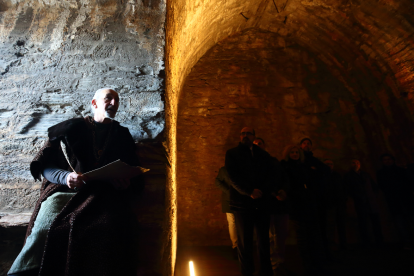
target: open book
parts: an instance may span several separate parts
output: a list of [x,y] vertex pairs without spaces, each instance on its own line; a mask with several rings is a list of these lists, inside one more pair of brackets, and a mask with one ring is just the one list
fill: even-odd
[[131,166],[119,160],[118,160],[104,166],[94,170],[88,172],[83,174],[83,175],[88,177],[89,180],[104,180],[120,178],[123,179],[129,179],[136,176],[144,173],[149,171],[150,169],[143,168],[138,166]]

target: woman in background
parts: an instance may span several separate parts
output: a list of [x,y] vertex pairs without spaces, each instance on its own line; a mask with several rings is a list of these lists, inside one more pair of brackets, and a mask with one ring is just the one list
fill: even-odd
[[283,155],[283,159],[281,162],[281,166],[289,178],[290,188],[288,192],[288,199],[290,202],[291,208],[289,216],[293,223],[292,224],[297,236],[297,241],[305,270],[307,275],[327,275],[327,272],[321,267],[325,259],[322,242],[320,227],[318,221],[316,199],[312,191],[308,189],[307,185],[310,173],[308,168],[303,164],[304,158],[303,152],[298,145],[290,145],[285,148]]

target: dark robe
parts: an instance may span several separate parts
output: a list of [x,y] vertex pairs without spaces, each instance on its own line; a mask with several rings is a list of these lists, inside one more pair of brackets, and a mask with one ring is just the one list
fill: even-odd
[[365,210],[371,213],[379,213],[379,207],[377,195],[378,193],[378,187],[377,185],[368,173],[360,170],[358,173],[351,170],[345,174],[344,179],[345,186],[348,193],[353,200],[356,210]]
[[[77,275],[136,275],[136,244],[134,243],[136,234],[136,219],[126,200],[126,195],[135,192],[140,192],[143,188],[139,177],[131,179],[131,185],[127,190],[121,191],[115,190],[109,182],[99,181],[90,181],[73,196],[53,222],[49,230],[45,246],[39,275]],[[49,138],[30,165],[31,173],[36,180],[41,180],[41,174],[44,164],[51,160],[60,168],[71,171],[61,149],[60,142],[64,142],[72,165],[77,172],[84,173],[119,159],[130,165],[138,166],[138,159],[135,152],[135,143],[127,128],[120,126],[118,122],[114,121],[110,131],[110,139],[100,161],[96,161],[94,155],[93,125],[88,117],[67,120],[48,129]],[[54,184],[44,179],[42,185],[40,197],[36,205],[28,227],[26,237],[30,234],[39,211],[41,203],[54,193],[72,191],[65,185]]]
[[390,166],[385,166],[377,172],[378,185],[383,191],[392,215],[399,215],[399,214],[411,216],[414,214],[414,200],[413,189],[411,184],[408,179],[406,170],[404,168],[394,165]]

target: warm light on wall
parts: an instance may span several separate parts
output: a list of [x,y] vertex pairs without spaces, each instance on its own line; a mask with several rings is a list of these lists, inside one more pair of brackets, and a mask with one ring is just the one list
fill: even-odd
[[190,276],[196,276],[195,273],[193,262],[194,261],[190,261],[189,264],[190,272]]

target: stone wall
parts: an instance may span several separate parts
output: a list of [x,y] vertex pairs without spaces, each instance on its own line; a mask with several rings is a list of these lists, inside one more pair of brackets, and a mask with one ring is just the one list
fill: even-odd
[[[257,135],[265,140],[268,152],[280,160],[285,146],[298,143],[303,137],[310,137],[314,143],[314,153],[318,158],[333,158],[337,171],[344,172],[349,169],[351,158],[361,158],[363,169],[374,175],[379,166],[379,156],[386,151],[395,154],[399,163],[403,165],[413,161],[411,153],[414,122],[405,102],[397,98],[387,84],[380,82],[375,74],[357,74],[350,78],[339,76],[315,54],[291,40],[283,38],[278,34],[258,29],[247,29],[220,42],[206,53],[192,69],[185,82],[179,103],[177,128],[178,238],[180,245],[225,245],[230,243],[225,215],[221,213],[221,191],[213,184],[219,168],[224,165],[226,151],[238,145],[240,131],[245,125],[255,128]],[[387,208],[383,206],[385,226],[387,221]],[[393,238],[386,226],[387,239]]]
[[[413,44],[414,25],[412,18],[414,3],[409,0],[394,1],[374,0],[354,1],[332,0],[260,0],[244,1],[222,0],[177,0],[167,4],[166,53],[166,100],[168,144],[171,164],[171,193],[177,192],[178,213],[180,240],[187,244],[208,243],[210,235],[205,228],[224,236],[224,230],[216,227],[218,223],[209,212],[218,211],[218,201],[204,206],[213,208],[205,212],[195,209],[201,206],[196,193],[217,199],[219,192],[193,185],[194,172],[190,172],[189,162],[201,167],[200,158],[217,165],[209,167],[203,182],[212,185],[216,170],[222,165],[222,161],[193,155],[192,150],[200,153],[200,149],[193,149],[195,141],[207,144],[198,123],[203,124],[208,128],[213,115],[220,111],[220,104],[231,102],[228,98],[220,99],[213,75],[220,79],[219,61],[232,60],[236,57],[243,59],[238,52],[242,49],[235,48],[213,64],[207,61],[203,64],[212,66],[196,70],[197,62],[211,49],[228,37],[247,29],[254,28],[278,34],[276,49],[294,45],[316,62],[315,66],[308,64],[309,70],[313,68],[322,69],[336,81],[330,82],[320,76],[310,77],[309,82],[317,81],[331,88],[321,87],[323,91],[339,87],[341,91],[347,91],[343,99],[335,99],[333,94],[327,103],[318,102],[329,97],[325,95],[307,94],[309,86],[296,96],[292,91],[284,101],[291,106],[298,104],[306,108],[309,99],[309,114],[328,111],[335,101],[347,118],[352,117],[352,124],[337,123],[339,131],[332,126],[326,126],[333,132],[325,134],[323,130],[320,135],[335,136],[351,125],[347,131],[355,131],[354,141],[346,141],[351,145],[359,145],[350,152],[362,151],[365,156],[375,156],[370,162],[372,172],[377,166],[378,151],[392,150],[402,158],[401,163],[412,161],[405,151],[413,144],[406,124],[411,126],[414,112],[413,98],[414,86]],[[292,130],[297,129],[306,122],[305,118],[315,117],[314,127],[325,124],[333,113],[333,108],[329,113],[305,116],[301,115],[302,121],[298,120],[293,123]],[[241,108],[228,105],[221,108],[240,112]],[[252,99],[251,105],[264,105],[258,99],[269,95]],[[188,91],[195,94],[200,102],[189,98]],[[211,243],[221,243],[224,238],[212,238]],[[266,56],[258,56],[265,66],[268,61]],[[337,142],[325,138],[323,142],[333,145]],[[296,111],[292,108],[286,116],[291,116]],[[285,69],[285,64],[276,63],[281,66],[276,70]],[[319,144],[318,155],[324,150]],[[194,89],[185,88],[191,82]],[[178,152],[176,141],[182,144]],[[220,133],[221,139],[230,137]],[[240,42],[248,46],[249,40]],[[246,93],[254,91],[253,85]],[[202,122],[202,112],[207,113]],[[251,87],[248,83],[239,87]],[[338,149],[334,155],[340,157]],[[272,148],[272,154],[279,155]],[[196,239],[199,233],[203,238]],[[184,110],[189,107],[188,115]],[[202,223],[195,228],[196,222]],[[187,79],[191,71],[192,77]],[[318,110],[312,110],[316,105]],[[233,129],[238,132],[238,126]],[[198,116],[197,109],[201,112]]]
[[31,212],[38,197],[40,183],[33,181],[28,169],[30,161],[46,139],[48,127],[72,117],[82,117],[90,114],[90,101],[98,88],[108,87],[118,91],[120,96],[120,106],[116,119],[129,129],[137,143],[143,165],[151,168],[151,172],[145,177],[146,187],[143,198],[131,199],[141,223],[142,243],[143,249],[140,257],[144,264],[141,268],[140,275],[159,275],[163,269],[161,255],[168,260],[170,252],[165,226],[165,187],[166,177],[164,148],[162,144],[165,125],[164,100],[164,31],[166,4],[164,0],[142,0],[129,1],[107,0],[76,0],[55,1],[7,0],[0,3],[0,93],[1,97],[0,110],[0,213],[10,213]]
[[90,102],[96,90],[103,87],[110,87],[119,92],[121,99],[117,120],[129,128],[135,140],[154,139],[164,130],[163,75],[163,65],[165,3],[160,1],[134,1],[122,4],[118,1],[7,1],[0,6],[0,92],[3,100],[0,104],[1,145],[0,152],[2,167],[0,177],[1,193],[0,210],[9,212],[29,210],[33,205],[32,191],[36,192],[38,187],[32,180],[27,168],[33,155],[45,140],[47,128],[66,119],[83,116],[90,114]]

